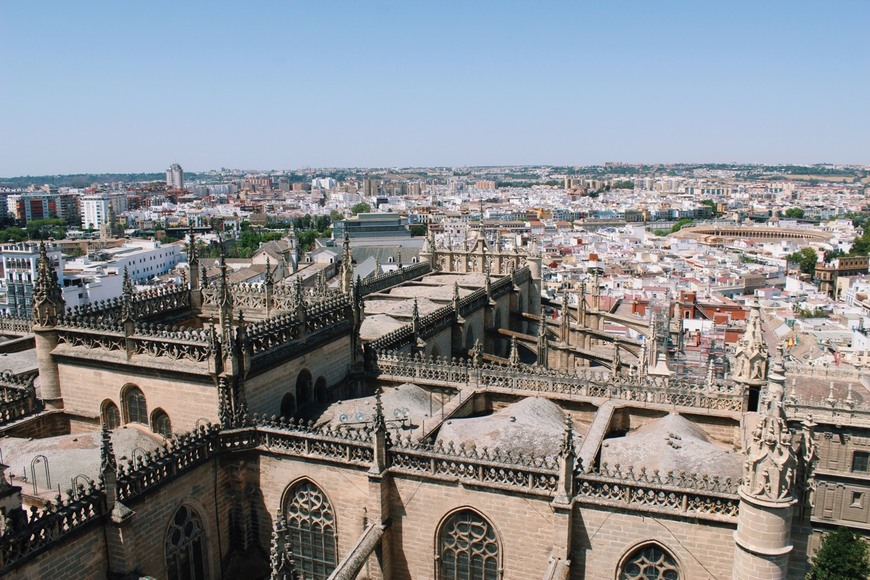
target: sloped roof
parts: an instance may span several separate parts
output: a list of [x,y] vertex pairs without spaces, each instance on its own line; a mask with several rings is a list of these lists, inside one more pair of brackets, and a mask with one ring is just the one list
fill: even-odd
[[[436,440],[446,445],[452,443],[456,447],[460,446],[496,449],[537,456],[552,456],[557,453],[562,440],[565,427],[565,415],[558,405],[547,399],[536,397],[527,397],[487,416],[448,420],[440,429]],[[575,444],[579,448],[580,435],[575,432]]]
[[715,475],[737,481],[741,476],[742,456],[711,441],[702,429],[681,415],[673,413],[652,421],[623,437],[607,439],[602,443],[601,462],[612,466],[633,467],[635,472],[644,467],[649,474],[656,470],[665,476],[669,471]]

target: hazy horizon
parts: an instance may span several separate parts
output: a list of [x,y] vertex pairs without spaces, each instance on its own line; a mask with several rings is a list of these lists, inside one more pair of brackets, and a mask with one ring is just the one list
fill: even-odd
[[86,1],[75,3],[4,3],[0,11],[0,65],[5,89],[0,96],[0,176],[160,172],[176,161],[189,172],[225,167],[298,168],[437,167],[536,165],[593,165],[611,161],[634,163],[870,164],[870,118],[864,107],[870,88],[870,53],[863,44],[870,17],[870,3],[744,2],[710,5],[695,2],[529,3],[254,3],[101,3]]

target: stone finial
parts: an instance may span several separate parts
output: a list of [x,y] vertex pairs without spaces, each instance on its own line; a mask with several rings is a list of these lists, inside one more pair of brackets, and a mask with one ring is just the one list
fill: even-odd
[[528,256],[534,258],[540,257],[540,252],[537,238],[536,236],[532,236],[529,242]]
[[39,256],[37,262],[37,274],[33,289],[33,314],[34,322],[41,326],[52,326],[56,323],[58,315],[64,311],[64,303],[61,290],[58,282],[56,273],[51,261],[47,254],[46,242],[41,241],[39,247]]
[[132,281],[127,266],[124,266],[123,277],[122,292],[125,297],[132,297],[134,291]]
[[757,300],[753,300],[748,318],[745,332],[738,342],[735,351],[735,362],[736,368],[732,375],[733,380],[743,383],[759,385],[763,383],[768,371],[769,363],[769,354],[762,328],[760,306]]
[[381,395],[381,390],[379,387],[375,395],[375,411],[373,417],[373,422],[372,424],[373,428],[377,430],[386,428],[385,419]]
[[198,257],[196,249],[195,234],[192,224],[189,224],[188,237],[189,235],[189,243],[187,251],[188,263],[191,268],[194,268],[198,262]]
[[518,349],[518,344],[515,336],[511,338],[511,347],[509,357],[509,361],[512,366],[516,366],[520,364],[520,359]]
[[712,388],[714,386],[715,382],[714,362],[711,356],[708,361],[708,365],[706,377],[706,385],[708,389]]
[[296,576],[292,557],[292,553],[289,547],[289,538],[285,520],[283,516],[279,511],[275,517],[272,534],[270,552],[270,565],[271,571],[270,580],[295,580]]
[[549,344],[547,336],[546,319],[543,315],[539,323],[538,336],[538,364],[544,368],[548,368],[549,358],[548,352]]
[[573,422],[571,416],[566,414],[564,428],[559,449],[559,456],[562,457],[573,456],[575,453],[574,443]]
[[614,380],[618,379],[619,375],[619,371],[621,363],[620,351],[620,347],[618,343],[615,343],[614,356],[613,361],[611,367],[611,379]]
[[418,302],[416,297],[414,297],[412,309],[412,330],[415,337],[419,336],[421,322],[419,312]]
[[274,279],[269,256],[267,255],[266,259],[264,279],[264,285],[269,286],[274,284]]
[[111,439],[111,434],[106,424],[103,423],[101,431],[101,449],[100,453],[101,463],[101,472],[104,473],[110,471],[113,473],[117,471],[117,463]]
[[476,339],[474,345],[469,354],[471,355],[473,366],[478,367],[483,364],[483,346],[480,339]]
[[763,405],[759,422],[752,435],[752,439],[746,451],[747,458],[744,464],[744,475],[741,491],[748,496],[772,503],[789,503],[793,500],[798,470],[797,458],[793,441],[795,436],[789,429],[783,407],[783,399],[785,387],[785,379],[781,362],[777,360],[768,377],[768,397]]

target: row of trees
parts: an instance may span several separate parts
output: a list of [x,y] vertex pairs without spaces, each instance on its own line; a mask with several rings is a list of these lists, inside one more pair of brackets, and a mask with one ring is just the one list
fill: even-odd
[[62,239],[66,237],[67,225],[65,221],[61,219],[45,219],[43,220],[32,220],[26,224],[23,228],[15,226],[9,226],[0,230],[0,241],[5,242],[20,242],[28,240],[33,240]]

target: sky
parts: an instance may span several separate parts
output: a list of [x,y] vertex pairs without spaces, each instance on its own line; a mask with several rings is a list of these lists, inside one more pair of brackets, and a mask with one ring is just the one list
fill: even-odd
[[160,172],[176,161],[189,172],[220,168],[291,169],[307,167],[355,167],[517,165],[590,165],[607,161],[644,162],[870,163],[870,1],[842,1],[570,1],[305,1],[39,1],[0,0],[0,176],[113,172]]

